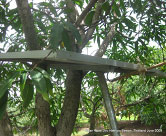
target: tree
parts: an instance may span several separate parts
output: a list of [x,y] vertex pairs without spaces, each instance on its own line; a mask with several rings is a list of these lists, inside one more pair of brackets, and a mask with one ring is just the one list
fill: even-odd
[[[9,51],[35,50],[48,49],[52,49],[55,51],[61,49],[81,53],[84,48],[93,40],[97,42],[98,46],[98,50],[96,51],[95,56],[102,57],[104,54],[108,56],[112,54],[111,58],[125,61],[136,62],[136,61],[130,52],[134,52],[134,56],[139,56],[139,57],[143,63],[147,58],[150,51],[148,47],[151,40],[157,42],[163,52],[162,53],[163,61],[165,58],[164,54],[165,46],[165,4],[166,4],[164,0],[124,0],[126,1],[118,0],[117,1],[111,0],[93,0],[89,1],[71,0],[61,1],[57,0],[56,2],[51,0],[45,2],[41,2],[36,4],[32,2],[28,4],[28,0],[16,0],[17,5],[17,9],[9,9],[10,1],[2,0],[0,4],[1,18],[0,26],[1,28],[0,39],[6,46],[7,41],[12,41],[8,50]],[[41,136],[68,136],[72,133],[78,111],[79,105],[82,80],[87,73],[83,71],[78,71],[70,70],[65,72],[67,76],[66,78],[65,85],[66,90],[60,117],[56,126],[51,126],[52,122],[50,114],[50,108],[53,106],[49,103],[48,92],[52,87],[52,82],[46,71],[48,71],[47,65],[42,63],[38,64],[33,64],[25,63],[13,69],[9,69],[9,73],[5,73],[5,76],[1,76],[1,81],[5,81],[7,83],[4,89],[0,94],[0,102],[5,101],[7,95],[5,95],[10,87],[16,86],[17,90],[20,86],[24,106],[27,107],[33,98],[34,85],[36,89],[35,104],[35,109],[38,121],[38,129]],[[15,33],[8,36],[6,32],[10,29],[10,25],[15,32]],[[15,74],[11,74],[11,70],[16,71]],[[19,84],[15,83],[15,79],[18,79]],[[36,80],[37,75],[41,80]],[[59,73],[58,69],[53,72]],[[32,92],[26,96],[25,92],[27,93]],[[4,88],[4,83],[0,85]],[[3,110],[4,111],[6,105],[4,105]],[[49,83],[49,87],[45,85]],[[28,90],[23,88],[29,88]]]

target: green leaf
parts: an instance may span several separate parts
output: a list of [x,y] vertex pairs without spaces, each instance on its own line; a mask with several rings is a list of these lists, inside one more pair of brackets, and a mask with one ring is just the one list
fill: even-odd
[[0,82],[0,98],[3,96],[8,89],[9,88],[13,85],[12,84],[16,77],[18,77],[20,74],[20,72],[14,72],[11,77],[4,81],[3,80],[1,84]]
[[50,95],[53,96],[53,91],[52,93],[53,88],[53,84],[52,86],[50,75],[46,72],[48,71],[45,71],[45,70],[38,67],[35,69],[39,70],[40,73],[42,73],[44,78],[46,82],[47,92],[49,92]]
[[52,49],[54,49],[58,48],[58,47],[60,44],[60,42],[62,39],[63,25],[61,24],[56,23],[56,25],[55,23],[51,31],[50,38],[50,45]]
[[68,34],[67,30],[64,29],[63,33],[62,34],[62,40],[64,43],[64,45],[68,51],[71,51],[71,47],[70,38]]
[[48,72],[43,69],[38,67],[37,67],[36,68],[37,70],[42,73],[44,77],[50,79],[50,75],[47,73]]
[[8,13],[8,16],[11,18],[15,16],[13,15],[16,15],[18,11],[18,9],[17,8],[13,8],[15,9],[11,9]]
[[72,35],[76,38],[77,42],[77,43],[81,44],[82,42],[81,36],[79,32],[75,26],[69,22],[64,22],[64,28],[72,33]]
[[95,11],[90,11],[85,18],[85,24],[89,26],[92,24],[92,21]]
[[112,7],[113,11],[115,11],[115,13],[118,14],[116,15],[120,17],[121,16],[119,8],[116,3],[115,1]]
[[85,0],[88,5],[89,0]]
[[6,110],[7,103],[8,95],[8,91],[6,91],[4,95],[0,98],[0,121],[2,119],[4,114]]
[[42,2],[38,3],[40,6],[49,7],[49,3],[45,2]]
[[142,4],[141,0],[136,0],[135,4],[137,8],[139,15],[142,11]]
[[27,78],[27,73],[22,73],[21,77],[20,78],[20,91],[22,92],[24,89]]
[[104,2],[102,5],[102,9],[105,11],[109,11],[110,9],[110,5],[108,1]]
[[48,91],[50,95],[53,96],[53,91],[52,93],[53,86],[51,82],[51,80],[50,75],[47,73],[48,72],[43,69],[38,67],[36,69],[42,74],[46,82],[47,93]]
[[81,8],[83,7],[83,1],[81,0],[73,0],[75,3],[76,4]]
[[136,28],[135,22],[134,24],[131,20],[127,19],[129,18],[124,18],[124,20],[123,20],[126,25],[129,29],[131,29],[135,30]]
[[34,70],[30,72],[30,76],[31,76],[33,83],[35,86],[37,91],[42,95],[45,100],[49,102],[49,98],[46,84],[46,81],[42,73],[38,71],[34,71]]
[[54,15],[58,15],[57,14],[56,8],[51,4],[53,3],[45,2],[40,2],[39,4],[38,2],[39,8],[46,8],[50,9],[50,10]]
[[62,77],[63,73],[62,69],[57,68],[56,70],[55,77],[56,78],[60,79]]
[[32,82],[30,79],[27,79],[25,85],[25,86],[22,92],[21,91],[21,95],[23,100],[23,105],[25,108],[28,107],[28,106],[33,98],[34,90]]
[[36,20],[38,26],[41,30],[41,31],[45,33],[43,34],[47,34],[47,31],[45,25],[43,24],[44,23],[39,20]]
[[138,41],[136,41],[135,44],[135,53],[138,54]]
[[136,22],[136,19],[134,17],[130,16],[128,17],[132,20],[130,21]]
[[119,23],[119,28],[121,33],[123,31],[124,27],[122,23]]
[[47,86],[47,89],[49,93],[52,97],[54,97],[53,90],[53,85],[49,79],[45,78]]
[[120,6],[125,12],[126,8],[125,10],[125,5],[123,0],[120,0]]
[[97,42],[99,48],[100,46],[100,38],[101,37],[97,36]]

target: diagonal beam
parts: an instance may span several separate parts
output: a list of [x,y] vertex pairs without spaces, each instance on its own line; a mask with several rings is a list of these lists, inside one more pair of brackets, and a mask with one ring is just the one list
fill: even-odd
[[111,128],[113,132],[113,136],[120,136],[120,131],[119,133],[118,128],[115,114],[114,109],[112,102],[112,100],[109,93],[108,88],[104,75],[104,73],[100,72],[98,72],[96,73],[99,79],[99,84],[101,89],[105,104],[105,106],[110,123],[111,127]]

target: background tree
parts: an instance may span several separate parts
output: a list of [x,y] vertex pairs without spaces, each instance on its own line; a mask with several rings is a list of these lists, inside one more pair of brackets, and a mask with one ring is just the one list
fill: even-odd
[[[105,55],[109,58],[130,62],[136,62],[137,55],[143,63],[149,66],[165,60],[164,51],[165,53],[165,14],[166,4],[164,0],[115,0],[82,0],[84,1],[77,0],[55,1],[51,0],[37,3],[33,1],[28,4],[28,0],[16,0],[17,8],[11,9],[10,5],[11,1],[2,0],[0,3],[0,39],[2,46],[1,51],[19,51],[34,50],[53,49],[53,51],[61,49],[80,53],[90,45],[96,48],[95,56],[101,57]],[[31,126],[38,126],[38,129],[41,136],[54,136],[70,136],[73,130],[77,115],[79,106],[81,89],[86,92],[81,86],[83,79],[86,74],[84,71],[76,71],[70,70],[64,71],[57,69],[48,68],[46,64],[41,63],[37,65],[28,63],[18,64],[20,63],[11,63],[7,64],[3,62],[2,63],[0,79],[1,80],[0,103],[3,103],[0,109],[0,117],[3,117],[8,98],[8,106],[18,105],[18,111],[22,112],[22,109],[27,110],[26,107],[32,109],[32,118],[34,121]],[[127,84],[124,93],[126,96],[126,105],[134,100],[130,95],[136,95],[136,92],[128,93],[135,88],[128,88]],[[159,79],[151,79],[151,83],[147,78],[146,82],[148,86],[147,93],[150,85],[151,86],[155,85],[157,90],[164,88],[157,85]],[[14,122],[18,125],[18,120],[16,119],[17,111],[14,116],[11,116],[13,126],[15,126]],[[152,48],[151,41],[155,41],[159,45],[156,49]],[[141,99],[144,95],[144,91],[142,88],[141,93],[134,97]],[[161,100],[165,100],[162,92],[162,95],[158,95]],[[154,53],[156,57],[155,59],[150,59]],[[9,129],[7,135],[11,135],[11,129]],[[98,47],[92,43],[97,41]],[[160,80],[160,82],[165,84],[165,80]],[[154,50],[160,50],[160,54]],[[130,81],[125,83],[130,85],[131,81]],[[37,122],[34,115],[36,112]],[[163,65],[162,69],[164,72],[165,68]],[[9,29],[13,32],[8,33]],[[4,118],[2,119],[7,120],[10,118]],[[8,109],[7,112],[12,113],[14,111],[10,112]],[[96,90],[96,94],[100,94]],[[161,113],[160,109],[157,113]],[[159,102],[154,104],[159,105]],[[63,83],[59,85],[62,80]],[[134,111],[137,109],[130,109]],[[14,100],[13,103],[10,99]],[[59,96],[55,94],[61,94]],[[58,108],[61,108],[60,112]]]

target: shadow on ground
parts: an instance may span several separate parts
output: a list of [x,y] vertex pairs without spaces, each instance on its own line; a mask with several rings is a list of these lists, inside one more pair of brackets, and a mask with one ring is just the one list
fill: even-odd
[[[159,125],[150,125],[150,126],[142,124],[141,123],[140,121],[119,121],[118,123],[119,129],[121,132],[121,136],[166,136],[166,131],[161,130]],[[75,135],[73,136],[82,136],[86,134],[88,134],[89,130],[89,128],[83,127],[85,128],[80,128],[80,131]],[[96,129],[99,130],[103,130],[102,128],[100,129]],[[107,136],[109,135],[105,135],[103,136]]]

